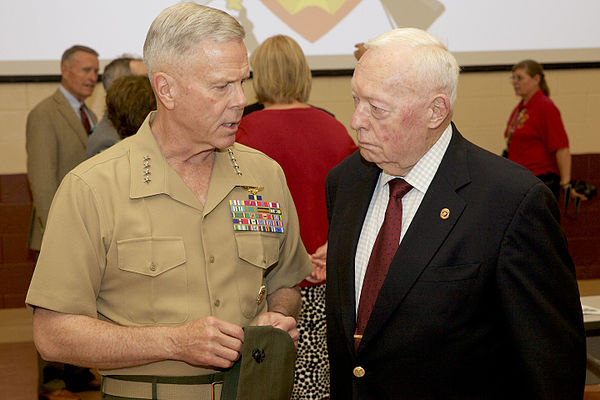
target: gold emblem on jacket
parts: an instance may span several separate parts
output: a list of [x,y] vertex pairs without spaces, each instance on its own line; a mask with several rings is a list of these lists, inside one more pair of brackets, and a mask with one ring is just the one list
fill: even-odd
[[358,378],[362,378],[365,374],[366,373],[363,367],[359,366],[358,366],[353,369],[353,375]]

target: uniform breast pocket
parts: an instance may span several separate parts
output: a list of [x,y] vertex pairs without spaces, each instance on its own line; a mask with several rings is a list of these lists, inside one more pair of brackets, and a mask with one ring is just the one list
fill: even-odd
[[267,234],[260,232],[236,232],[235,237],[239,259],[243,260],[235,274],[236,278],[238,291],[240,295],[240,306],[243,314],[246,318],[253,319],[266,305],[266,298],[261,300],[259,294],[261,287],[264,284],[266,272],[279,261],[279,252],[280,240],[277,234]]
[[145,237],[117,241],[119,275],[122,297],[119,306],[123,308],[123,313],[132,321],[139,324],[182,323],[187,319],[189,314],[188,303],[188,282],[184,242],[181,237]]

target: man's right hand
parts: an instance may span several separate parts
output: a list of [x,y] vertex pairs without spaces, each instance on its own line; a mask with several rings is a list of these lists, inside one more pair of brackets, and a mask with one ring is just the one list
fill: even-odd
[[83,315],[62,313],[37,307],[33,316],[33,335],[36,346],[44,359],[95,368],[110,369],[131,367],[166,360],[174,360],[183,361],[191,365],[212,369],[231,367],[239,358],[244,336],[243,329],[239,326],[221,320],[212,316],[187,323],[180,326],[162,326],[132,327],[124,326]]
[[190,322],[177,328],[176,333],[171,339],[175,347],[174,352],[176,356],[175,358],[193,365],[211,368],[230,368],[239,359],[244,338],[244,333],[242,327],[221,320],[212,316]]

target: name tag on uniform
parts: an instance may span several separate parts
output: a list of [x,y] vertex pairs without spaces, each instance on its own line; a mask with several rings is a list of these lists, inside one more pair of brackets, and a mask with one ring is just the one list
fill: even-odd
[[234,230],[239,231],[252,231],[263,232],[284,233],[282,213],[279,203],[275,202],[263,201],[262,196],[250,194],[247,200],[229,200]]

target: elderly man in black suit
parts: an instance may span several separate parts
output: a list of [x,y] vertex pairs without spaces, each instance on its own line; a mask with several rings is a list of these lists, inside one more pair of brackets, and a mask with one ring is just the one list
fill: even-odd
[[526,170],[465,140],[451,121],[459,71],[456,60],[439,41],[420,29],[409,28],[393,30],[369,42],[353,74],[352,91],[355,107],[351,125],[357,132],[359,149],[329,173],[326,189],[330,227],[327,260],[327,313],[332,399],[582,398],[585,378],[585,334],[574,269],[559,222],[559,211],[554,197],[544,184]]

